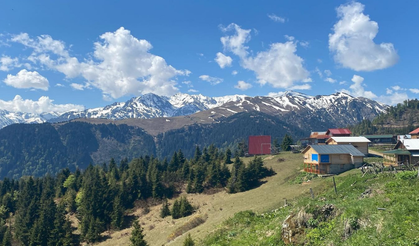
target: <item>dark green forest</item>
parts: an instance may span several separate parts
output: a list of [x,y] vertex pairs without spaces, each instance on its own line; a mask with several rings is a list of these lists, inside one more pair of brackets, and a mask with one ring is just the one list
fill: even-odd
[[[16,243],[27,246],[44,245],[78,245],[83,242],[91,243],[106,239],[102,233],[109,230],[116,231],[131,225],[132,219],[127,214],[127,209],[134,208],[138,202],[158,204],[163,203],[167,207],[167,211],[162,217],[172,214],[174,219],[192,214],[194,210],[185,197],[175,201],[171,210],[166,198],[176,197],[181,191],[185,185],[187,193],[200,193],[213,189],[225,189],[230,193],[240,192],[259,186],[261,178],[275,174],[264,166],[261,158],[256,157],[246,165],[236,156],[230,170],[225,163],[230,156],[212,145],[206,148],[195,147],[194,156],[188,160],[180,150],[174,153],[171,158],[162,160],[149,156],[135,158],[130,162],[124,159],[118,163],[112,158],[110,162],[99,165],[90,165],[83,171],[77,169],[73,172],[66,168],[60,171],[56,176],[48,175],[42,178],[24,177],[18,180],[6,178],[0,182],[0,245],[4,246]],[[142,238],[141,233],[141,227],[136,229],[132,239],[138,240]],[[69,216],[76,218],[79,223],[77,228],[73,227],[69,220]],[[74,234],[76,229],[81,233]],[[138,226],[138,222],[133,223]]]
[[369,120],[364,120],[358,124],[349,127],[354,135],[360,135],[383,134],[392,134],[396,135],[406,134],[415,129],[419,126],[419,102],[418,98],[413,100],[407,100],[394,106],[390,106],[385,112],[379,115],[371,121]]
[[186,158],[194,157],[195,145],[202,147],[213,144],[224,151],[229,147],[234,154],[238,149],[240,144],[247,143],[248,135],[271,135],[273,139],[282,139],[286,133],[290,134],[294,140],[305,136],[309,133],[294,125],[285,123],[280,118],[257,112],[235,114],[230,117],[223,119],[218,124],[194,125],[164,133],[154,137],[137,127],[111,124],[91,124],[83,122],[72,122],[60,124],[17,124],[8,126],[0,130],[0,177],[18,178],[24,176],[33,176],[38,177],[48,174],[54,175],[64,168],[68,168],[72,173],[78,168],[84,171],[90,163],[100,164],[109,161],[112,157],[118,162],[125,158],[131,160],[136,157],[148,155],[163,158],[170,158],[175,151],[182,149]]

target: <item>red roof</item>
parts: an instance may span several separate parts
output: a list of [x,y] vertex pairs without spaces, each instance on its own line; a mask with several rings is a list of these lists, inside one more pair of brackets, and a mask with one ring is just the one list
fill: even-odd
[[348,129],[344,129],[341,128],[337,129],[327,129],[329,130],[325,133],[328,135],[331,133],[333,135],[350,135],[351,133],[352,132]]
[[410,134],[419,134],[419,128],[416,129],[409,133]]

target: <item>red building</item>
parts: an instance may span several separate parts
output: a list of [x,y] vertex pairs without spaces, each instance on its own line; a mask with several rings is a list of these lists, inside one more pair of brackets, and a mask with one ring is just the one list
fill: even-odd
[[248,145],[249,147],[249,151],[248,151],[250,155],[254,155],[271,154],[271,136],[249,136],[249,141]]
[[332,137],[340,137],[349,136],[351,135],[351,131],[348,129],[344,129],[340,128],[338,129],[328,129],[328,132],[327,130],[326,135],[328,135]]

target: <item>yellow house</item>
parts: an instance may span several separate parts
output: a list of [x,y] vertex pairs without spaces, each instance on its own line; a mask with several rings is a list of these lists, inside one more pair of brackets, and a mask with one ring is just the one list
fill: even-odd
[[393,150],[383,152],[383,161],[384,165],[388,166],[390,165],[394,166],[398,166],[402,164],[419,164],[419,139],[404,139],[398,141]]
[[368,145],[371,141],[364,137],[332,137],[326,141],[326,144],[331,145],[348,145],[348,144],[352,145],[365,155],[368,155]]
[[360,167],[363,163],[363,159],[365,155],[357,149],[352,145],[312,145],[307,147],[303,150],[304,160],[304,171],[319,174],[338,174],[346,171],[351,169]]

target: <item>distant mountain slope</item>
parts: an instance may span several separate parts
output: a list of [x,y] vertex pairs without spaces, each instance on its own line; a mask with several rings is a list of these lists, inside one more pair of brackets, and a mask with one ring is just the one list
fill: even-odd
[[0,109],[0,129],[8,125],[9,125],[17,123],[41,123],[46,122],[46,121],[59,116],[59,114],[54,112],[42,114],[41,115],[35,114],[25,113],[21,113],[19,112],[15,113]]
[[[304,118],[311,118],[333,124],[354,124],[359,121],[366,118],[371,118],[384,111],[387,106],[365,98],[355,98],[344,93],[336,93],[331,95],[319,96],[309,96],[301,93],[291,92],[286,92],[274,97],[249,97],[242,95],[238,95],[219,97],[208,97],[200,95],[177,94],[171,97],[158,96],[153,94],[147,94],[140,97],[135,97],[125,102],[119,102],[101,108],[87,109],[83,111],[73,111],[61,114],[53,112],[40,115],[19,113],[12,113],[5,111],[0,111],[0,128],[13,123],[41,123],[47,121],[53,123],[61,122],[76,119],[110,119],[114,120],[137,119],[149,119],[190,115],[200,112],[204,112],[202,116],[210,117],[214,121],[220,117],[226,117],[235,113],[254,110],[266,113],[272,115],[284,115],[289,114],[290,118],[295,112],[298,116],[305,115]],[[208,119],[201,118],[200,120],[207,121]]]
[[79,118],[94,118],[111,119],[115,120],[135,118],[146,119],[162,117],[168,117],[188,115],[222,105],[225,103],[232,101],[241,101],[245,96],[238,95],[221,97],[208,97],[200,95],[176,94],[170,98],[149,93],[139,97],[135,97],[124,103],[115,103],[102,108],[89,109],[79,112],[69,112],[49,121],[52,122],[59,122]]
[[418,98],[413,100],[408,100],[395,106],[391,106],[384,112],[380,114],[376,117],[370,120],[366,119],[359,123],[352,126],[351,129],[353,132],[360,135],[365,134],[406,134],[418,127],[419,127],[419,102]]

